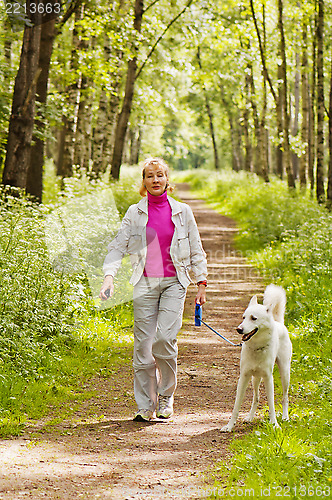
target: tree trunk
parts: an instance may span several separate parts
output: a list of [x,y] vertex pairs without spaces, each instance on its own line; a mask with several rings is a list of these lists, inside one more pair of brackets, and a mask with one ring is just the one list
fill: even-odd
[[[93,84],[92,79],[83,72],[81,78],[79,97],[79,102],[77,114],[77,121],[75,137],[74,158],[74,163],[80,171],[84,170],[88,173],[90,166],[92,143],[92,107],[93,99],[92,94]],[[86,39],[86,36],[82,36],[79,47],[82,52],[84,60],[89,50],[91,51],[96,48],[91,44],[91,39]]]
[[239,138],[239,134],[241,137],[241,131],[239,131],[240,126],[237,127],[235,122],[236,122],[234,110],[236,107],[233,102],[229,103],[227,101],[222,83],[220,83],[221,100],[228,116],[231,142],[232,148],[232,167],[235,172],[241,170],[243,162],[242,156],[242,149],[241,138]]
[[108,103],[106,91],[103,87],[100,97],[99,102],[99,106],[97,114],[98,117],[96,125],[94,129],[93,140],[93,175],[98,178],[103,171],[104,142],[105,132],[107,127],[108,119]]
[[[41,43],[39,57],[39,67],[41,71],[38,79],[36,91],[37,94],[36,99],[42,106],[45,109],[47,98],[47,90],[50,64],[54,41],[56,33],[55,28],[56,18],[54,18],[49,21],[42,24],[41,33]],[[31,152],[26,185],[26,191],[34,197],[37,201],[42,202],[43,176],[44,154],[44,139],[38,137],[34,137],[34,144],[31,148]],[[43,125],[42,121],[36,119],[35,124],[36,128],[42,129]]]
[[11,34],[11,25],[8,17],[6,17],[4,21],[4,46],[5,66],[3,69],[4,86],[5,90],[10,88],[10,80],[12,61],[12,42],[10,32]]
[[283,101],[282,99],[283,111],[283,141],[284,157],[288,186],[290,188],[295,188],[295,183],[292,169],[289,137],[290,125],[290,118],[288,108],[288,95],[287,72],[286,49],[283,20],[283,0],[278,0],[278,24],[280,36],[280,48],[282,64],[281,67],[283,92],[282,93]]
[[132,165],[137,165],[139,161],[139,156],[140,148],[142,137],[142,121],[139,125],[130,129],[130,151],[129,164]]
[[266,162],[267,158],[265,143],[266,139],[265,116],[265,109],[264,111],[265,103],[264,105],[261,119],[260,119],[257,106],[256,99],[256,91],[253,73],[253,69],[251,64],[250,69],[250,86],[251,90],[250,94],[251,98],[251,104],[253,112],[253,118],[255,134],[255,149],[254,170],[256,174],[264,178],[265,181],[268,181],[267,168]]
[[[269,182],[268,171],[268,135],[266,127],[267,101],[267,76],[266,72],[263,72],[263,104],[260,123],[261,150],[260,152],[261,174],[265,182]],[[262,6],[263,10],[263,45],[264,55],[266,52],[266,22],[265,7],[264,2]]]
[[[92,107],[92,95],[91,88],[93,88],[93,83],[90,77],[83,73],[82,72],[79,96],[79,101],[77,113],[77,120],[75,136],[74,157],[74,163],[79,171],[85,170],[87,173],[89,170],[91,155]],[[83,54],[83,60],[88,50],[92,50],[95,48],[91,46],[91,39],[87,40],[84,35],[80,41],[79,48]]]
[[[280,101],[274,89],[268,70],[266,62],[265,49],[265,6],[263,2],[264,33],[264,39],[262,40],[261,34],[259,29],[254,7],[254,1],[250,0],[250,6],[253,19],[258,40],[259,44],[260,55],[263,69],[263,73],[265,85],[268,83],[271,92],[276,106],[277,123],[278,133],[278,137],[281,138],[281,132],[282,127],[281,122],[280,105],[281,107]],[[282,176],[283,167],[282,163],[283,155],[279,154],[277,150],[277,170],[279,170]],[[279,151],[281,151],[281,145],[279,145]],[[266,129],[263,135],[267,134]],[[264,172],[264,167],[262,171],[260,172]]]
[[269,182],[268,165],[268,135],[266,127],[267,100],[266,89],[266,81],[264,77],[263,91],[264,95],[263,99],[264,101],[261,118],[260,123],[260,167],[261,175],[265,181],[265,182]]
[[213,147],[214,157],[214,165],[216,170],[218,170],[220,166],[219,163],[218,151],[217,146],[213,122],[213,118],[211,109],[208,97],[206,91],[205,93],[205,104],[208,117],[209,121],[209,126],[212,143]]
[[324,181],[324,116],[325,112],[324,103],[324,82],[323,59],[323,42],[324,20],[324,0],[318,0],[318,12],[317,35],[317,151],[316,158],[317,156],[316,171],[316,196],[319,203],[323,202],[325,198]]
[[[216,141],[214,128],[213,121],[212,111],[211,108],[207,91],[204,82],[202,82],[202,88],[204,96],[206,111],[208,116],[209,122],[209,128],[213,147],[214,157],[214,165],[216,170],[218,170],[220,166],[219,163],[218,151]],[[202,73],[202,67],[200,55],[200,47],[198,47],[197,54],[197,58],[199,67]]]
[[[106,171],[111,159],[115,122],[119,104],[119,92],[121,80],[121,72],[120,67],[123,56],[123,52],[118,48],[112,58],[116,60],[117,66],[114,72],[113,79],[109,83],[112,90],[108,99],[105,88],[102,89],[100,97],[96,123],[93,134],[93,164],[92,168],[94,177],[98,177]],[[110,61],[111,53],[110,39],[105,34],[104,45],[104,56],[106,61]],[[120,4],[118,14],[121,15],[122,13]]]
[[[25,189],[30,158],[30,151],[33,132],[35,109],[35,101],[36,87],[40,72],[38,68],[41,29],[40,20],[40,14],[29,14],[29,18],[32,24],[31,26],[25,25],[19,68],[15,81],[14,91],[6,150],[6,156],[2,182],[7,185],[13,186]],[[26,0],[27,12],[30,12],[30,0]]]
[[77,122],[75,138],[74,163],[80,171],[84,169],[87,173],[89,170],[90,161],[91,157],[92,113],[92,97],[91,92],[92,82],[90,78],[83,74],[82,75],[80,89],[80,97],[77,116]]
[[119,98],[120,78],[118,78],[117,84],[114,88],[114,93],[111,97],[108,103],[108,119],[103,141],[102,171],[105,172],[107,168],[111,162],[114,143],[115,130],[116,126],[116,121],[119,105]]
[[[137,62],[137,48],[135,48],[135,56],[128,62],[127,79],[126,77],[125,93],[122,108],[118,118],[115,133],[113,155],[112,160],[111,175],[113,179],[119,179],[121,163],[125,140],[132,104],[134,92],[134,87],[136,78]],[[138,34],[140,33],[143,13],[143,0],[135,0],[135,10],[134,27]]]
[[316,115],[315,111],[317,83],[316,75],[317,65],[317,12],[315,15],[315,21],[314,30],[312,38],[312,63],[311,82],[311,86],[309,89],[309,131],[308,154],[308,175],[310,182],[310,187],[311,193],[313,193],[315,186],[314,170],[316,155]]
[[308,155],[309,133],[309,111],[308,78],[308,68],[307,45],[307,23],[306,16],[303,14],[302,35],[302,50],[301,73],[301,87],[302,109],[302,116],[301,139],[303,146],[303,151],[300,158],[299,173],[300,185],[303,189],[306,185],[307,181]]
[[235,171],[239,171],[241,167],[239,153],[237,148],[237,144],[236,131],[234,124],[234,119],[232,114],[228,112],[229,118],[230,133],[232,148],[232,169]]
[[250,77],[249,73],[250,69],[247,65],[247,71],[245,75],[245,107],[243,113],[243,124],[244,142],[245,154],[244,165],[244,169],[249,172],[251,171],[252,161],[252,147],[250,133],[249,111],[250,103]]
[[330,80],[329,103],[329,164],[328,177],[327,198],[327,205],[330,210],[332,207],[332,57],[331,59],[331,71]]
[[[296,59],[296,64],[294,84],[294,112],[292,130],[292,136],[295,137],[298,135],[299,129],[299,124],[300,102],[300,81],[301,77],[300,68],[300,57],[297,49],[296,51],[295,57]],[[299,157],[296,152],[292,152],[291,155],[293,173],[295,178],[297,178],[299,173]]]
[[[276,104],[276,115],[277,125],[278,143],[276,147],[276,174],[282,179],[284,175],[284,160],[282,143],[283,129],[283,106],[282,104],[283,100],[283,96],[282,76],[281,72],[283,67],[278,62],[278,70],[277,68],[278,76],[278,96]],[[281,60],[280,50],[280,46],[279,44],[278,55],[278,60]]]
[[79,36],[76,28],[75,27],[77,22],[83,19],[83,7],[82,5],[77,13],[75,10],[75,23],[73,33],[72,49],[71,54],[70,72],[74,75],[74,79],[67,89],[67,114],[63,116],[63,140],[62,142],[63,150],[59,150],[59,154],[57,168],[57,175],[61,175],[63,177],[70,177],[73,173],[75,146],[75,139],[77,124],[77,118],[79,103],[79,96],[81,81],[81,77],[78,76],[79,72],[79,67],[78,54],[77,50],[80,42]]
[[139,126],[139,130],[137,139],[136,144],[136,158],[134,158],[134,164],[138,164],[141,150],[141,146],[143,135],[143,121]]

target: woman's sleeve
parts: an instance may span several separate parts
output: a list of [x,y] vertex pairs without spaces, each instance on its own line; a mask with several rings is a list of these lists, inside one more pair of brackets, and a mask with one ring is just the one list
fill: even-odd
[[103,265],[103,269],[104,275],[111,275],[114,277],[121,265],[121,262],[124,256],[127,252],[128,246],[128,242],[131,234],[132,216],[133,206],[130,206],[122,220],[120,228],[116,236],[108,246],[108,251]]
[[190,252],[191,266],[196,282],[203,281],[207,279],[207,263],[206,254],[203,248],[197,225],[192,210],[188,205],[188,228],[190,248]]

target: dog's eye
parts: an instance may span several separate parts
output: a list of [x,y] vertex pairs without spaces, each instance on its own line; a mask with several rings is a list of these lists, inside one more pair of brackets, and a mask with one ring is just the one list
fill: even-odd
[[252,321],[256,321],[257,319],[257,317],[256,317],[252,315],[251,314],[251,319]]

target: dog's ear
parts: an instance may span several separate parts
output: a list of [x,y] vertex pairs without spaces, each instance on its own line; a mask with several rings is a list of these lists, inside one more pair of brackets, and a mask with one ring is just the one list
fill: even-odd
[[251,299],[249,303],[249,306],[253,306],[258,304],[257,297],[257,295],[254,295]]

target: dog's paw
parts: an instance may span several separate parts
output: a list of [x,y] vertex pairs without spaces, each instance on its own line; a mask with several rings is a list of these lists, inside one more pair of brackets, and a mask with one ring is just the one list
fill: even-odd
[[231,432],[232,432],[233,426],[233,425],[228,424],[224,426],[219,430],[224,433]]

